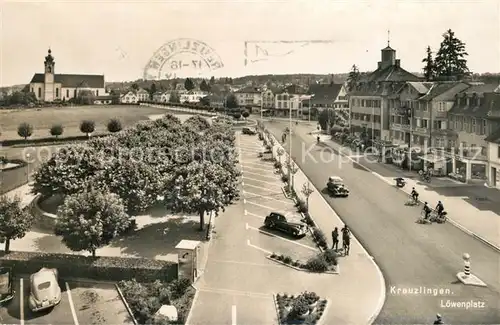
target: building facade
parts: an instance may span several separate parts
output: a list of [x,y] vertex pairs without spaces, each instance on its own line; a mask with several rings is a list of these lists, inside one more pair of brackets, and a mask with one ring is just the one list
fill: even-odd
[[500,129],[495,130],[490,136],[485,139],[488,145],[488,166],[489,170],[488,175],[488,182],[489,186],[494,187],[500,190]]
[[302,103],[301,99],[302,95],[298,94],[290,94],[286,92],[276,94],[275,97],[274,116],[280,116],[287,117],[291,115],[293,117],[298,117],[300,112],[302,111]]
[[308,95],[312,96],[310,102],[312,107],[318,108],[320,110],[326,108],[343,109],[341,108],[347,109],[349,104],[347,97],[347,92],[346,88],[344,84],[339,84],[331,83],[329,84],[312,84],[309,86]]
[[150,96],[149,92],[144,89],[140,88],[137,92],[138,101],[148,101],[150,100]]
[[408,81],[421,81],[418,77],[401,68],[400,59],[396,59],[396,51],[388,46],[381,50],[381,59],[376,70],[361,80],[349,94],[350,126],[351,132],[360,133],[366,133],[369,138],[390,141],[390,114],[389,99],[393,95]]
[[88,75],[66,74],[55,74],[55,61],[49,48],[48,54],[45,58],[44,65],[44,73],[35,73],[32,78],[29,84],[29,90],[35,94],[37,100],[48,102],[69,100],[77,97],[80,91],[91,91],[96,97],[106,95],[104,75]]
[[208,93],[203,91],[197,90],[193,90],[180,94],[180,102],[183,103],[198,103],[203,97],[207,96]]
[[120,103],[125,104],[137,104],[139,100],[136,92],[131,90],[130,91],[124,92],[120,97]]
[[261,106],[262,98],[262,93],[260,89],[252,86],[242,88],[234,93],[238,102],[238,105],[242,107],[259,107]]

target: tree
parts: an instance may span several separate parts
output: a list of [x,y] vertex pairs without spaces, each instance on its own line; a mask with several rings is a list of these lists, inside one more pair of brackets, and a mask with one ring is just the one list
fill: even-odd
[[250,115],[248,111],[245,110],[242,114],[243,118],[245,118],[245,119],[249,117],[249,115]]
[[199,86],[201,91],[206,91],[206,92],[210,91],[210,84],[209,86],[205,80],[202,80],[202,81]]
[[421,61],[426,64],[425,65],[423,69],[424,73],[424,76],[426,81],[430,81],[434,80],[435,72],[436,69],[432,53],[430,46],[428,46],[426,50],[426,57]]
[[209,83],[210,85],[214,85],[216,83],[215,78],[213,75],[210,79]]
[[468,54],[465,49],[465,43],[456,37],[453,31],[450,28],[447,32],[443,34],[443,40],[440,45],[440,48],[436,55],[435,62],[436,74],[440,79],[451,80],[460,79],[471,74],[467,66],[467,61],[465,58]]
[[50,129],[50,134],[55,137],[58,138],[58,136],[62,135],[64,131],[64,129],[62,125],[60,124],[54,124],[56,125],[52,125],[52,127]]
[[131,87],[131,88],[136,91],[140,88],[139,87],[137,83],[133,83]]
[[186,78],[185,83],[184,81],[184,86],[187,91],[190,91],[195,88],[195,86],[193,82],[190,78]]
[[95,122],[91,120],[83,120],[80,124],[80,131],[83,133],[87,134],[87,135],[90,139],[91,133],[93,133],[95,130]]
[[78,93],[77,97],[74,99],[75,103],[82,105],[91,105],[93,104],[95,100],[95,96],[93,92],[89,90],[80,90]]
[[226,99],[226,107],[232,109],[238,108],[239,107],[237,97],[232,93],[228,95]]
[[173,91],[173,93],[172,91],[169,97],[169,102],[172,103],[180,103],[180,97],[177,92]]
[[150,88],[149,91],[150,100],[154,99],[153,98],[153,95],[157,92],[157,88],[155,83],[153,83]]
[[62,241],[67,247],[73,251],[89,251],[95,258],[97,249],[109,244],[111,240],[127,230],[131,222],[130,218],[125,211],[123,203],[119,196],[106,190],[100,189],[92,189],[65,198],[64,202],[59,208],[57,214],[57,221],[55,229],[56,234],[62,236]]
[[209,107],[210,105],[210,101],[209,96],[204,96],[206,97],[202,97],[200,100],[200,104],[203,106],[205,106]]
[[198,131],[204,131],[210,128],[210,124],[207,119],[199,115],[195,115],[187,119],[183,124],[190,127],[192,129]]
[[25,140],[33,134],[33,127],[31,124],[24,122],[18,126],[17,132],[19,136],[24,138]]
[[233,115],[236,120],[239,120],[241,118],[241,114],[239,112],[235,112],[237,113],[233,113],[235,114]]
[[303,186],[301,190],[302,194],[305,196],[306,200],[306,206],[308,209],[309,203],[309,199],[310,195],[315,191],[310,187],[310,183],[307,183],[307,185],[305,184],[303,184]]
[[319,123],[322,130],[326,130],[332,127],[335,123],[336,118],[335,114],[335,110],[328,108],[326,108],[319,113],[318,119],[318,123]]
[[23,238],[28,230],[29,231],[33,223],[33,216],[26,210],[21,207],[21,201],[19,197],[10,198],[6,195],[0,195],[0,243],[5,243],[5,253],[10,253],[10,241],[16,239]]
[[114,133],[118,132],[122,130],[122,125],[120,121],[121,120],[115,119],[111,119],[107,124],[107,128],[109,132]]
[[355,89],[356,85],[360,78],[360,73],[358,67],[355,65],[353,65],[349,74],[347,78],[347,85],[348,91],[352,91]]

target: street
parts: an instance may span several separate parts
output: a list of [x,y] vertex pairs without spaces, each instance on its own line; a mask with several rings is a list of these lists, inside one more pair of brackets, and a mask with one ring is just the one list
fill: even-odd
[[[318,189],[324,188],[326,180],[330,175],[340,175],[351,190],[349,199],[334,199],[324,194],[325,198],[371,254],[383,272],[386,281],[387,295],[383,308],[375,324],[414,323],[428,323],[432,321],[436,313],[442,313],[445,323],[462,324],[497,324],[500,319],[500,298],[499,257],[498,253],[449,224],[427,226],[414,223],[421,212],[416,208],[406,207],[407,194],[395,189],[358,165],[347,163],[338,164],[339,158],[332,150],[316,144],[316,138],[308,134],[314,127],[301,125],[294,128],[292,155],[299,166]],[[457,281],[456,275],[463,267],[462,254],[466,252],[472,256],[472,272],[488,284],[487,288],[465,286]],[[275,122],[266,127],[279,139],[287,123]],[[473,308],[450,307],[452,302],[469,302],[477,302]],[[424,288],[416,292],[409,292],[402,289]],[[436,295],[432,289],[441,289]],[[309,156],[304,153],[311,148]]]
[[33,312],[29,309],[28,300],[30,291],[29,284],[29,278],[23,278],[15,279],[14,284],[15,296],[13,300],[0,307],[0,320],[1,324],[50,324],[55,325],[59,324],[64,325],[72,324],[76,325],[83,324],[134,324],[118,293],[114,284],[108,283],[80,281],[77,282],[60,280],[61,294],[61,302],[53,308],[45,311]]

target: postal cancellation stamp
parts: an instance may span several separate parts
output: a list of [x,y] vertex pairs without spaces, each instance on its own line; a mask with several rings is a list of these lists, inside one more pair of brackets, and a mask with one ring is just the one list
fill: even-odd
[[145,66],[144,71],[143,78],[147,80],[154,80],[169,79],[188,76],[205,75],[212,71],[222,68],[224,65],[220,57],[212,47],[202,41],[186,38],[181,38],[170,41],[161,46],[153,55]]

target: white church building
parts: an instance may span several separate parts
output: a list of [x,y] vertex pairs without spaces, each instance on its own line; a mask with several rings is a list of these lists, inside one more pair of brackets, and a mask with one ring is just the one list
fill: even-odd
[[68,100],[77,96],[80,90],[89,90],[96,96],[101,96],[106,95],[104,75],[88,75],[66,74],[55,74],[55,62],[50,50],[49,48],[48,54],[45,58],[44,65],[44,73],[36,73],[31,80],[29,85],[31,93],[32,91],[38,100],[43,101],[50,102],[58,100]]

